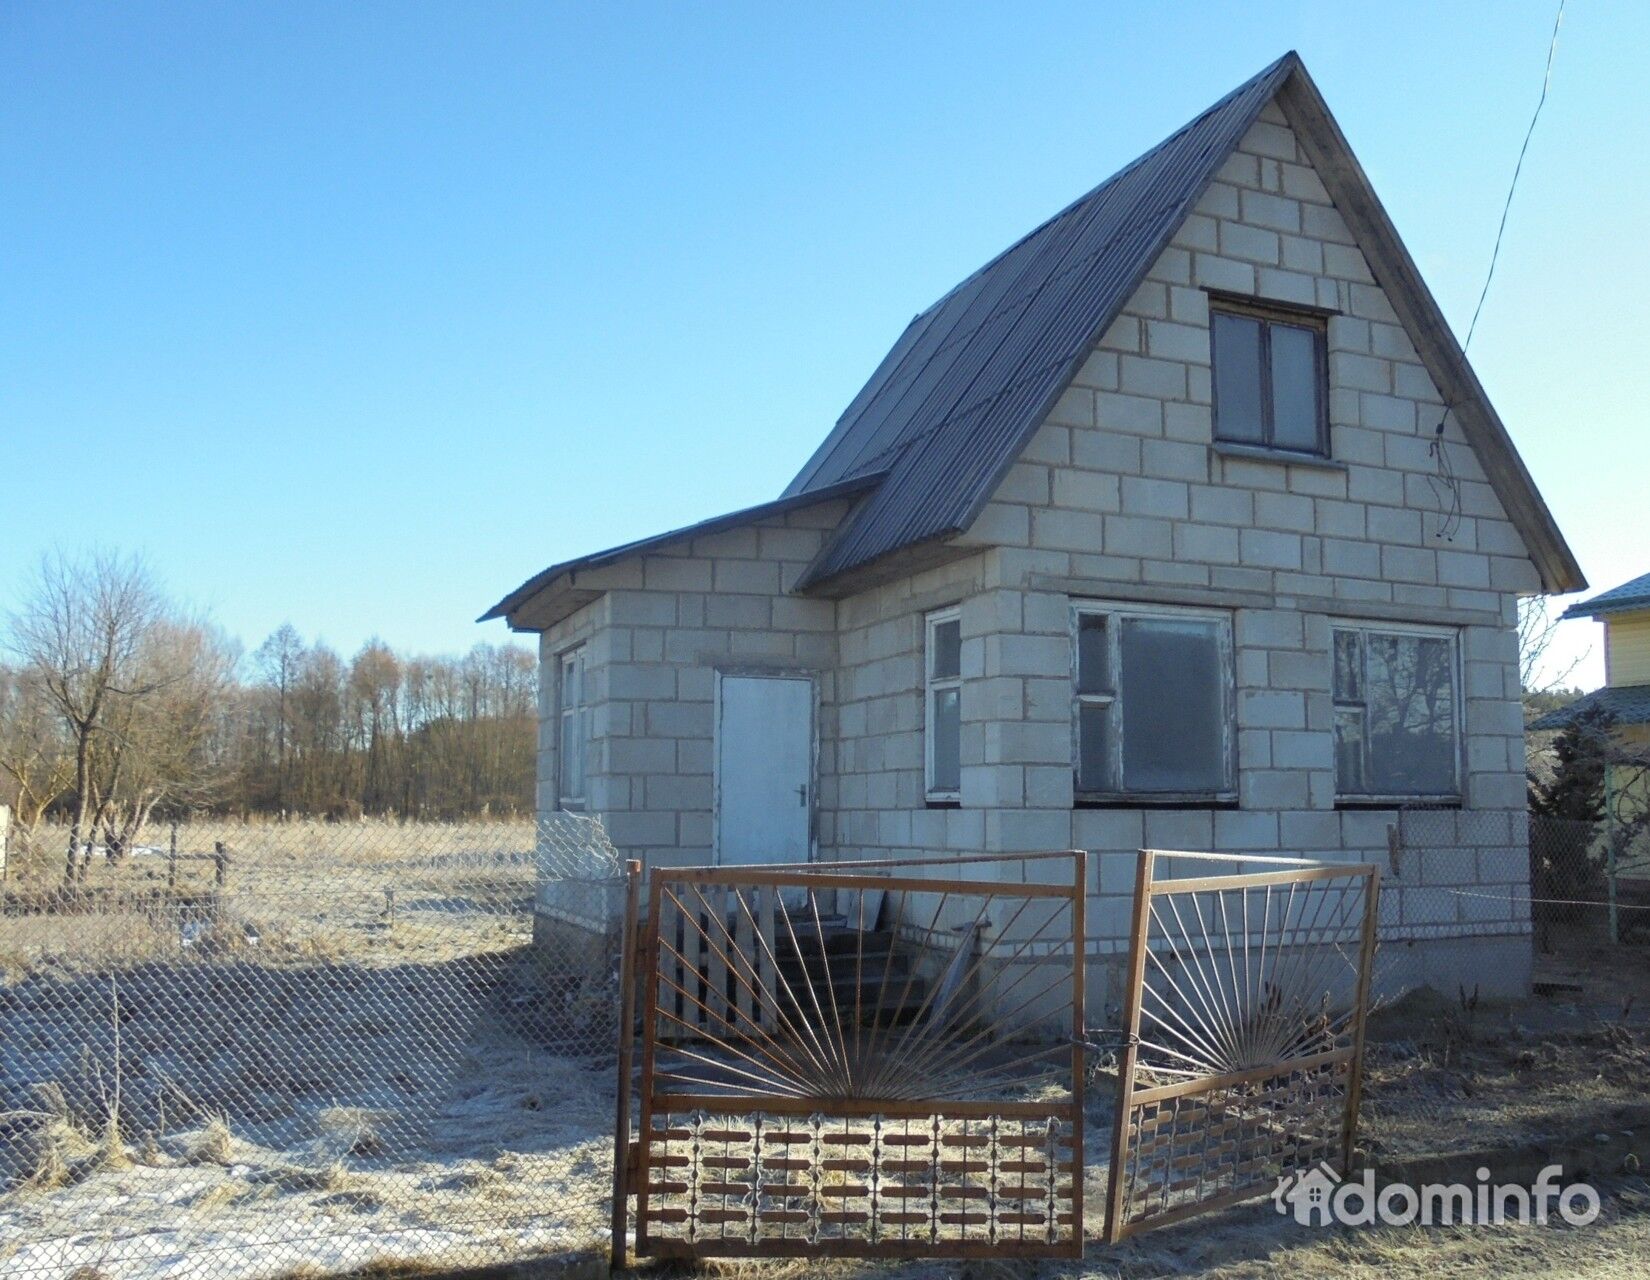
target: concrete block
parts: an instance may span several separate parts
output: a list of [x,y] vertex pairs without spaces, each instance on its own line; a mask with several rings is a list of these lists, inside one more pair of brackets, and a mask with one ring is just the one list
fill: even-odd
[[1104,517],[1104,548],[1108,553],[1126,556],[1146,556],[1165,560],[1172,557],[1172,526],[1169,520],[1142,517],[1109,515]]
[[1165,519],[1180,520],[1187,518],[1189,507],[1187,486],[1184,482],[1134,477],[1123,477],[1121,484],[1121,507],[1125,514],[1160,517]]
[[[1056,506],[1087,512],[1118,512],[1122,507],[1118,475],[1089,470],[1065,469],[1055,472],[1053,479],[1053,498]],[[1094,522],[1094,536],[1086,538],[1077,549],[1092,549],[1098,545],[1098,522]],[[1041,524],[1033,541],[1038,545],[1065,545],[1049,541],[1040,535]],[[1135,438],[1132,442],[1138,447],[1139,441]]]

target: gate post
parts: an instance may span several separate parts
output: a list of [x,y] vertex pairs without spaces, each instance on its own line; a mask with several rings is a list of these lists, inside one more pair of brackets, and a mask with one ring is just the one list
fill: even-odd
[[641,864],[638,860],[627,860],[625,868],[627,887],[621,934],[620,984],[617,1052],[615,1132],[610,1266],[613,1271],[625,1270],[630,1161],[630,1103],[632,1070],[636,936]]
[[1124,1042],[1120,1053],[1112,1155],[1105,1226],[1105,1241],[1110,1244],[1117,1244],[1122,1236],[1125,1181],[1123,1167],[1128,1151],[1128,1125],[1137,1059],[1150,904],[1150,888],[1154,875],[1155,853],[1149,848],[1139,852],[1130,936],[1129,966],[1126,982],[1123,1015]]

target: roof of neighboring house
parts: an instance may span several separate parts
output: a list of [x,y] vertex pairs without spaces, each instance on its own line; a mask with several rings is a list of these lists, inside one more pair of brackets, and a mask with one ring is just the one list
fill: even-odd
[[1575,603],[1568,607],[1560,617],[1567,619],[1572,618],[1597,617],[1615,613],[1650,609],[1650,572],[1601,593],[1588,600]]
[[[907,548],[956,536],[971,525],[1096,342],[1118,315],[1220,168],[1269,102],[1276,98],[1465,434],[1510,519],[1520,531],[1548,591],[1580,591],[1586,581],[1496,413],[1298,55],[1291,51],[970,276],[911,323],[779,501],[786,502],[855,488],[866,491],[798,585],[804,589]],[[483,616],[507,615],[556,576],[600,559],[603,564],[659,543],[651,538],[544,571]],[[771,503],[718,519],[735,523],[769,513]]]
[[481,622],[509,615],[556,580],[570,574],[619,562],[630,557],[696,537],[711,534],[835,498],[852,496],[873,486],[881,477],[876,474],[868,474],[800,494],[789,495],[636,541],[553,565],[532,577],[493,606],[477,620]]
[[1338,208],[1358,239],[1446,401],[1453,408],[1510,517],[1521,530],[1548,590],[1575,590],[1586,580],[1406,250],[1298,56],[1291,52],[1227,95],[1200,116],[998,256],[915,318],[786,492],[792,494],[876,469],[888,477],[846,522],[803,580],[804,587],[913,544],[960,533],[972,523],[1094,344],[1114,320],[1223,163],[1274,95],[1279,99]]
[[1556,730],[1564,728],[1572,719],[1584,710],[1596,705],[1604,706],[1619,725],[1636,725],[1650,723],[1650,685],[1602,687],[1568,705],[1547,713],[1526,725],[1529,730]]

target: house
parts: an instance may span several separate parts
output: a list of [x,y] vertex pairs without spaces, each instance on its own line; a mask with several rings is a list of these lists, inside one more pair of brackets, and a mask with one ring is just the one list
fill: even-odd
[[[1542,716],[1527,727],[1537,731],[1562,729],[1579,712],[1596,706],[1607,711],[1614,723],[1614,732],[1628,750],[1624,755],[1627,759],[1609,768],[1606,789],[1612,799],[1611,810],[1619,815],[1642,812],[1650,803],[1645,768],[1635,761],[1650,758],[1650,573],[1645,574],[1565,609],[1561,619],[1596,619],[1604,623],[1605,685],[1566,706]],[[1617,806],[1617,796],[1626,803]]]
[[1013,245],[915,318],[785,492],[770,502],[545,569],[486,613],[541,638],[540,807],[598,813],[618,848],[653,865],[1090,849],[1094,1008],[1110,1001],[1140,846],[1383,860],[1399,806],[1437,806],[1482,848],[1410,859],[1383,890],[1381,925],[1394,982],[1425,976],[1453,990],[1458,973],[1487,993],[1523,989],[1530,967],[1522,728],[1515,613],[1519,596],[1580,589],[1583,574],[1301,59],[1291,52]]

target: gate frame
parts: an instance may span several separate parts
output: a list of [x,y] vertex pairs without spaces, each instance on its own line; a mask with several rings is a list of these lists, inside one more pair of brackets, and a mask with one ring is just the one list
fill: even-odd
[[[1138,855],[1123,1021],[1124,1043],[1119,1059],[1119,1075],[1103,1240],[1112,1245],[1141,1232],[1267,1195],[1265,1186],[1242,1188],[1203,1200],[1194,1200],[1132,1222],[1122,1221],[1130,1114],[1141,1105],[1171,1097],[1183,1097],[1342,1062],[1348,1063],[1347,1094],[1342,1121],[1340,1175],[1349,1174],[1361,1096],[1365,1035],[1377,928],[1381,869],[1378,863],[1333,863],[1311,859],[1142,848]],[[1136,1089],[1144,979],[1153,898],[1174,895],[1362,877],[1365,895],[1352,1021],[1352,1043],[1344,1049],[1290,1058],[1233,1073],[1189,1078],[1169,1085]],[[1154,877],[1159,857],[1245,864],[1277,864],[1279,870],[1163,880]]]
[[[625,965],[646,965],[642,1012],[642,1053],[637,1132],[632,1140],[626,1075],[634,1038],[634,1016],[622,1018],[619,1030],[620,1094],[616,1115],[612,1264],[616,1271],[627,1265],[626,1228],[633,1196],[637,1255],[686,1258],[730,1256],[800,1256],[878,1258],[984,1258],[1004,1253],[1027,1258],[1081,1259],[1085,1248],[1084,1151],[1087,850],[1073,849],[1035,853],[885,860],[819,861],[805,863],[654,867],[648,870],[648,907],[644,930],[638,928],[640,864],[632,862],[625,928]],[[834,1099],[764,1100],[768,1110],[810,1111],[845,1121],[900,1111],[942,1114],[1063,1115],[1070,1127],[1072,1160],[1070,1239],[1060,1244],[1022,1240],[1017,1250],[986,1240],[933,1241],[928,1249],[912,1248],[910,1241],[870,1242],[846,1250],[785,1248],[791,1241],[760,1242],[748,1251],[702,1252],[690,1246],[653,1249],[646,1229],[649,1158],[648,1134],[659,1097],[654,1090],[658,1015],[662,890],[666,882],[747,887],[931,892],[1065,900],[1070,903],[1072,985],[1070,1042],[1070,1099],[1062,1104],[995,1103],[981,1100]],[[981,864],[1020,865],[1021,880],[983,881],[877,873],[914,868],[952,868]],[[1073,868],[1069,885],[1026,878],[1026,863],[1069,858]],[[698,1101],[737,1105],[750,1099],[730,1094]],[[636,984],[634,972],[623,979],[626,1004]]]

